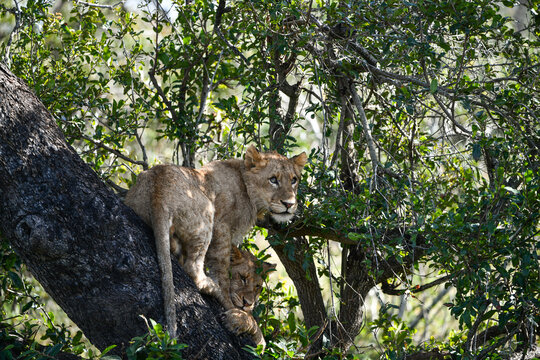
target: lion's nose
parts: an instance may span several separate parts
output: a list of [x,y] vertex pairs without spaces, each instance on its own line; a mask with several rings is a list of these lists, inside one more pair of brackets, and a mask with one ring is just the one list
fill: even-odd
[[253,304],[244,298],[243,299],[243,307],[249,307]]
[[292,207],[295,203],[293,202],[287,201],[283,201],[283,200],[281,201],[284,206],[288,209]]

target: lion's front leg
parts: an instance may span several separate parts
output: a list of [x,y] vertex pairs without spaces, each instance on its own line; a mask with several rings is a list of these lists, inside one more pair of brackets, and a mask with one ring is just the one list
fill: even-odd
[[229,274],[231,250],[231,243],[229,233],[225,227],[214,226],[213,237],[207,253],[205,262],[208,267],[210,276],[212,278],[218,283],[220,290],[219,296],[216,296],[226,310],[229,310],[235,308],[231,300],[230,293],[230,281]]

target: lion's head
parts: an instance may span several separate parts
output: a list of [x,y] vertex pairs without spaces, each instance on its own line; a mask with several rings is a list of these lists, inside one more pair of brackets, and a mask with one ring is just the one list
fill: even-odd
[[230,297],[235,307],[251,313],[261,292],[263,283],[263,279],[269,271],[275,269],[276,265],[265,262],[260,263],[256,257],[248,251],[239,249],[235,246],[232,246],[231,252],[230,275]]
[[288,158],[275,152],[265,153],[258,152],[254,146],[250,146],[247,150],[245,156],[244,164],[247,171],[244,176],[249,195],[255,201],[258,211],[268,211],[271,217],[278,222],[286,222],[292,218],[297,208],[296,196],[301,175],[302,170],[307,161],[307,156],[304,152],[291,158]]

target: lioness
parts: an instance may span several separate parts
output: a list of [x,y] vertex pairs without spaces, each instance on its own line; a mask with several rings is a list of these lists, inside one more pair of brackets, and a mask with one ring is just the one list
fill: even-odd
[[[254,225],[257,218],[267,212],[277,222],[286,222],[292,218],[297,207],[296,195],[301,172],[307,160],[306,154],[302,153],[289,159],[276,153],[260,153],[251,145],[246,152],[244,160],[232,159],[212,162],[197,170],[174,165],[158,165],[140,174],[136,183],[127,193],[125,201],[143,220],[153,228],[162,280],[167,328],[172,336],[176,336],[176,313],[170,253],[171,241],[176,242],[184,257],[183,268],[191,277],[200,291],[215,296],[228,311],[225,316],[227,326],[237,334],[244,331],[249,314],[236,308],[230,296],[230,285],[229,272],[231,245],[238,245],[244,236]],[[209,270],[210,278],[204,273],[205,263]]]

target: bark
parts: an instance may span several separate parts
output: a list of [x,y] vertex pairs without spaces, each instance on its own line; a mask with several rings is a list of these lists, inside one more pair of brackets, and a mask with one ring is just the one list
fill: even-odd
[[[307,330],[314,326],[321,328],[328,322],[324,302],[320,288],[316,267],[313,258],[305,259],[305,254],[307,250],[307,242],[304,237],[294,238],[295,246],[292,258],[286,253],[284,245],[273,244],[272,246],[293,282],[297,292]],[[312,339],[308,354],[318,353],[322,348],[322,335],[318,338]],[[304,261],[306,262],[308,268],[304,269]]]
[[342,289],[340,300],[339,322],[333,326],[335,328],[333,342],[333,346],[338,347],[346,352],[354,344],[354,340],[361,330],[363,323],[363,311],[364,301],[367,297],[369,292],[375,285],[374,281],[370,274],[364,262],[366,256],[355,246],[342,253],[346,256],[341,260],[346,263],[343,276],[344,283]]
[[[43,287],[81,329],[92,344],[101,349],[117,343],[117,354],[124,348],[132,337],[145,334],[147,330],[141,315],[163,323],[164,317],[160,280],[151,230],[113,194],[67,143],[52,117],[28,87],[0,63],[0,231]],[[228,333],[217,318],[222,309],[214,299],[201,296],[190,279],[177,264],[173,262],[176,293],[178,335],[179,341],[189,346],[183,353],[185,358],[242,359],[251,357],[242,349],[246,343]]]

